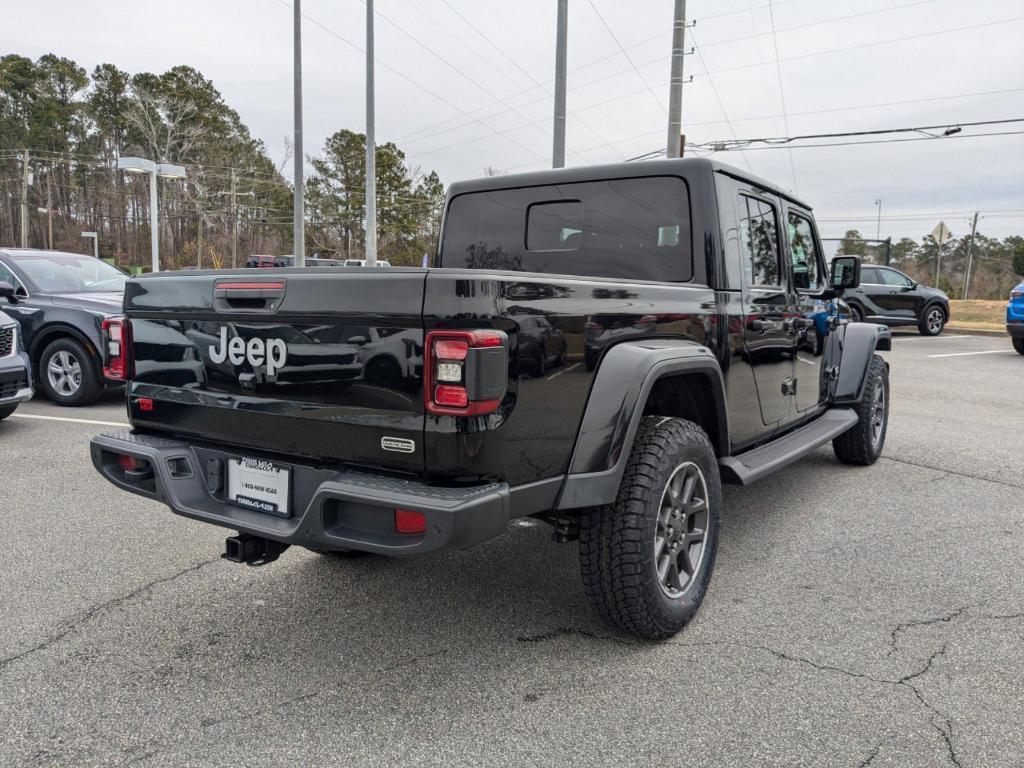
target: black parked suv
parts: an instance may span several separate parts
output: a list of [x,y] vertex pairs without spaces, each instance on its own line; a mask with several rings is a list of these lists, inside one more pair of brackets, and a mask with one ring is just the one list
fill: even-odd
[[[131,339],[116,362],[126,373],[130,429],[98,435],[90,444],[93,464],[114,486],[167,504],[175,513],[239,531],[227,539],[225,558],[256,565],[273,561],[291,544],[327,554],[360,551],[396,556],[436,553],[471,546],[504,533],[511,518],[530,516],[550,523],[559,541],[578,540],[584,585],[601,617],[649,639],[668,637],[690,621],[708,589],[718,544],[723,482],[749,485],[830,441],[842,464],[871,465],[883,450],[889,410],[888,366],[875,350],[890,348],[890,332],[876,323],[840,323],[833,298],[858,286],[859,259],[840,256],[828,272],[809,205],[768,183],[707,159],[682,159],[492,177],[450,186],[435,268],[289,269],[155,274],[129,280],[119,338]],[[367,325],[403,341],[375,352],[392,355],[403,377],[373,379],[364,373],[349,387],[322,378],[340,336]],[[536,370],[542,343],[546,360],[586,352],[594,366],[571,364],[548,376],[519,376],[523,367]],[[178,334],[185,349],[166,354],[167,334]],[[811,353],[820,320],[821,354]]]
[[0,282],[10,283],[14,288],[13,294],[2,299],[4,311],[19,322],[24,346],[30,357],[38,386],[49,399],[59,405],[80,406],[96,401],[111,378],[101,337],[105,320],[121,314],[124,286],[128,276],[113,266],[89,256],[53,251],[0,248]]
[[949,297],[941,290],[918,283],[903,273],[891,267],[870,265],[863,265],[861,269],[861,284],[857,289],[846,293],[843,298],[850,308],[853,320],[880,323],[890,326],[916,325],[921,334],[929,336],[939,335],[950,318]]

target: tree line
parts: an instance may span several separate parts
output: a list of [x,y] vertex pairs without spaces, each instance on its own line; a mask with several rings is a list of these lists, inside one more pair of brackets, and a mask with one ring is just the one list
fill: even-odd
[[891,264],[919,282],[937,287],[956,299],[962,298],[970,252],[971,272],[968,299],[1005,299],[1012,288],[1024,274],[1024,237],[1013,235],[1001,240],[976,232],[972,240],[969,233],[961,237],[950,237],[941,244],[941,262],[939,244],[931,234],[925,235],[920,242],[908,237],[891,242],[891,249],[875,241],[865,242],[859,230],[851,229],[846,232],[837,250],[841,254],[860,256],[868,262],[878,264]]
[[[48,53],[35,61],[13,53],[0,58],[0,243],[18,246],[22,240],[22,210],[26,210],[25,239],[29,247],[88,252],[92,244],[82,239],[82,231],[98,232],[100,254],[124,266],[147,266],[150,252],[149,177],[117,171],[117,157],[134,156],[186,166],[188,179],[159,181],[159,218],[161,262],[165,269],[197,264],[207,267],[241,266],[248,255],[292,253],[293,190],[281,171],[291,159],[290,146],[276,163],[209,79],[190,66],[177,66],[161,74],[125,72],[111,63],[100,64],[89,73],[74,61]],[[365,208],[365,135],[342,129],[327,139],[320,154],[308,157],[314,171],[306,180],[306,253],[362,258]],[[404,153],[391,142],[377,146],[378,255],[394,264],[417,264],[433,247],[445,191],[438,174],[408,165]]]

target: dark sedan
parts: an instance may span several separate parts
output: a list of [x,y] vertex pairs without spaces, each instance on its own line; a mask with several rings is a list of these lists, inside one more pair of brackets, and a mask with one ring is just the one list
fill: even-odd
[[91,403],[99,397],[106,383],[103,372],[105,359],[102,326],[104,319],[121,314],[126,274],[106,263],[89,256],[53,251],[10,249],[0,249],[0,282],[10,283],[15,290],[3,306],[4,311],[19,322],[23,344],[30,357],[38,386],[48,398],[60,405],[79,406]]
[[941,290],[918,283],[903,273],[891,267],[864,265],[861,271],[861,282],[858,288],[845,293],[843,298],[850,308],[852,320],[878,323],[890,326],[916,325],[922,335],[935,336],[941,333],[950,316],[949,299]]

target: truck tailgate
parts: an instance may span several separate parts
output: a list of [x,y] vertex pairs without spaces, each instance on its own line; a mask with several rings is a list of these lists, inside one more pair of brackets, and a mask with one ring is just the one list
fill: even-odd
[[129,385],[129,411],[133,425],[262,451],[420,472],[424,415],[422,392],[423,325],[421,312],[426,271],[417,269],[320,269],[166,273],[130,281],[125,296],[125,313],[130,322],[133,371]]

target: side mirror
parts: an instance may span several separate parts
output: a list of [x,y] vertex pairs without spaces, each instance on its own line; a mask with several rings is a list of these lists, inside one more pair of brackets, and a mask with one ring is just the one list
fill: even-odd
[[364,336],[353,336],[348,339],[348,343],[358,346],[362,346],[368,344],[368,339]]
[[860,284],[861,262],[858,256],[836,256],[832,262],[831,287],[838,293],[857,288]]
[[13,285],[8,282],[0,282],[0,298],[6,299],[9,303],[17,303],[16,291]]

